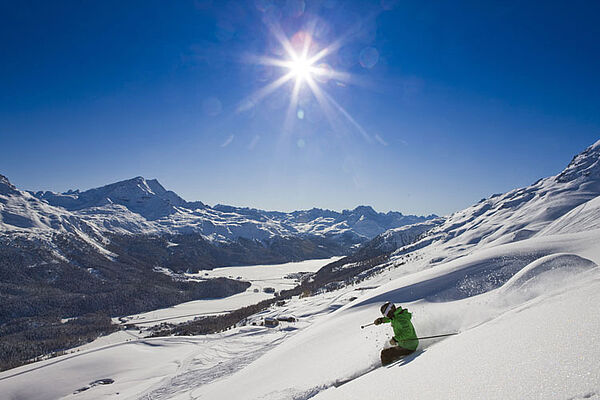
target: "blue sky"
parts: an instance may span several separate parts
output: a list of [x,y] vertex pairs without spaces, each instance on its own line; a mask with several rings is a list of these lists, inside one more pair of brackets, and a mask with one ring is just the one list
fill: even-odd
[[[73,188],[86,189],[137,176],[156,179],[186,199],[278,210],[318,207],[339,210],[367,203],[380,211],[395,210],[407,213],[444,214],[463,208],[486,196],[532,183],[539,178],[559,173],[574,155],[600,138],[600,3],[586,1],[552,2],[460,1],[431,4],[403,1],[282,0],[200,1],[1,2],[0,7],[0,172],[22,189],[63,191]],[[288,72],[285,67],[264,65],[264,58],[289,59],[277,38],[277,31],[292,42],[300,31],[311,36],[314,49],[332,48],[321,61],[338,74],[315,80],[321,93],[327,93],[329,108],[318,102],[306,82],[301,82],[298,102],[288,115],[294,79],[246,108],[259,90]]]

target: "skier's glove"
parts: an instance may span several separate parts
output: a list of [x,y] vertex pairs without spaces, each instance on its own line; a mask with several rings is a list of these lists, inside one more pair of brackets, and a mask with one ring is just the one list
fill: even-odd
[[384,323],[384,318],[382,317],[378,318],[374,321],[375,326],[376,325],[378,325]]

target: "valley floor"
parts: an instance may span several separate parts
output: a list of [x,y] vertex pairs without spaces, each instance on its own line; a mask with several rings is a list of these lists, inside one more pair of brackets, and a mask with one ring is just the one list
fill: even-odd
[[[273,265],[259,265],[216,268],[212,270],[202,271],[197,274],[187,274],[188,279],[202,279],[222,277],[247,281],[252,284],[245,292],[221,299],[198,300],[184,303],[171,307],[152,311],[126,317],[128,323],[133,323],[137,326],[148,327],[162,321],[176,323],[187,321],[199,316],[213,315],[223,313],[260,302],[260,301],[274,297],[272,293],[265,293],[265,288],[271,288],[279,293],[280,290],[293,289],[299,282],[293,275],[304,272],[315,272],[326,264],[336,261],[342,257],[334,257],[327,259],[319,259]],[[116,317],[114,322],[120,322]]]

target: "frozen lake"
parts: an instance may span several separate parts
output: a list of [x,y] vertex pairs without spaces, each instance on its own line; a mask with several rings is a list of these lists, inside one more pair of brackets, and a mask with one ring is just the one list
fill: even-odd
[[294,288],[299,282],[295,278],[288,275],[303,272],[315,272],[324,266],[342,257],[334,257],[327,259],[305,260],[305,261],[271,265],[261,265],[226,267],[216,268],[209,271],[202,271],[197,274],[187,274],[191,278],[202,279],[224,277],[247,281],[252,284],[246,291],[226,298],[198,300],[179,304],[171,307],[134,315],[127,317],[130,322],[143,327],[147,327],[164,322],[178,323],[190,320],[198,316],[213,315],[223,313],[254,304],[266,299],[274,297],[272,293],[265,293],[264,288],[272,288],[276,291]]

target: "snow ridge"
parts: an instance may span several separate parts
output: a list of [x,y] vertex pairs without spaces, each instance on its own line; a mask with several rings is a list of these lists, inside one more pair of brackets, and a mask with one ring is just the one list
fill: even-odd
[[587,177],[593,179],[600,179],[600,139],[581,153],[574,157],[570,164],[567,167],[556,179],[559,182],[566,182],[574,180],[581,177]]
[[15,186],[11,184],[7,177],[4,177],[6,176],[0,174],[0,194],[6,195],[15,193],[17,190]]
[[527,239],[536,236],[556,233],[559,226],[568,226],[571,231],[577,230],[572,214],[565,221],[559,222],[562,217],[570,213],[583,213],[578,217],[580,222],[585,222],[586,227],[593,226],[597,214],[598,204],[596,199],[600,194],[600,140],[575,157],[573,161],[559,174],[553,177],[541,179],[529,186],[513,190],[506,193],[493,195],[468,208],[450,215],[443,224],[431,230],[422,241],[423,246],[434,241],[444,246],[443,258],[452,257],[454,244],[473,248],[483,248]]

